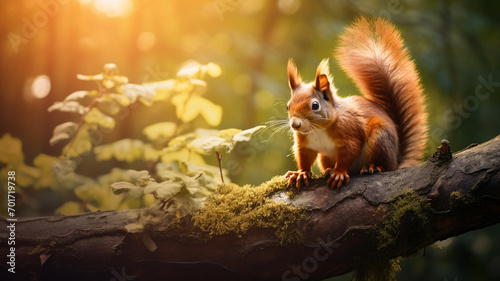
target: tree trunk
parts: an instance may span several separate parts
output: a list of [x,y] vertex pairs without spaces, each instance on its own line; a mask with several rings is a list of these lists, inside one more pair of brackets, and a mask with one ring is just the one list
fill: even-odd
[[15,223],[15,231],[7,227],[13,223],[6,218],[0,218],[0,256],[5,257],[12,256],[10,246],[3,242],[15,234],[15,273],[8,272],[9,264],[2,262],[2,280],[218,280],[318,280],[350,272],[366,262],[409,255],[434,242],[500,222],[500,136],[484,144],[473,146],[452,156],[445,141],[432,158],[421,164],[392,172],[367,176],[353,177],[349,186],[336,191],[326,187],[323,178],[311,182],[318,187],[302,191],[291,198],[284,191],[273,194],[271,199],[303,208],[305,216],[300,225],[302,240],[301,244],[281,245],[272,229],[253,229],[241,236],[229,234],[207,238],[206,234],[192,225],[188,219],[180,221],[168,216],[155,223],[147,225],[143,232],[127,230],[124,226],[138,221],[141,210],[99,212],[65,217],[19,218]]

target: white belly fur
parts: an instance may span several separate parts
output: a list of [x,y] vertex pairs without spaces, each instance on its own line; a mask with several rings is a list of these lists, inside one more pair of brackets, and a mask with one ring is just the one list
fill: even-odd
[[308,138],[307,144],[307,148],[311,149],[312,150],[317,151],[321,154],[333,158],[335,157],[335,143],[330,139],[325,131],[321,130],[316,130],[307,135],[307,140]]
[[[330,139],[325,131],[320,130],[316,130],[308,134],[307,148],[316,151],[322,155],[327,156],[333,159],[336,159],[335,150],[336,146],[334,142]],[[351,174],[358,174],[362,166],[370,164],[366,160],[366,146],[364,145],[360,154],[351,166],[350,165],[349,172]]]

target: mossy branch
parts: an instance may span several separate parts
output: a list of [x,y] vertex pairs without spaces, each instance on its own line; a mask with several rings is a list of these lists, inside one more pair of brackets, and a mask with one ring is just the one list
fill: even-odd
[[[273,192],[265,194],[265,200],[259,195],[255,201],[242,198],[224,188],[234,199],[225,201],[221,193],[217,196],[218,212],[225,212],[219,205],[236,201],[244,205],[230,207],[221,217],[239,216],[236,210],[245,209],[246,225],[235,223],[237,231],[208,232],[194,225],[191,219],[178,219],[173,216],[149,217],[146,210],[100,212],[68,217],[19,218],[15,225],[16,274],[8,276],[18,280],[31,280],[43,277],[49,280],[110,280],[118,275],[136,280],[266,280],[319,280],[358,269],[357,280],[370,280],[375,272],[390,277],[391,271],[386,268],[397,264],[388,260],[411,254],[434,242],[500,222],[500,136],[488,142],[469,148],[452,156],[446,142],[431,159],[416,166],[376,175],[353,177],[350,184],[337,192],[328,188],[324,179],[312,180],[312,187],[299,193],[285,187],[276,188],[276,180],[268,185],[273,187]],[[283,209],[293,215],[285,206],[299,210],[300,219],[290,235],[300,235],[299,239],[286,239],[277,236],[277,229],[289,229],[275,212]],[[0,255],[7,256],[11,247],[2,242]],[[5,218],[0,218],[0,228],[5,229],[11,223]],[[9,233],[0,232],[0,240],[7,240]],[[259,215],[252,216],[252,205],[259,210]],[[6,272],[7,263],[2,263],[2,272]],[[223,220],[216,221],[223,227],[227,226]],[[203,212],[211,212],[210,208],[202,208]],[[362,264],[379,265],[367,268]],[[286,245],[282,241],[295,241]],[[248,195],[255,192],[241,192]],[[376,263],[366,262],[375,259]]]

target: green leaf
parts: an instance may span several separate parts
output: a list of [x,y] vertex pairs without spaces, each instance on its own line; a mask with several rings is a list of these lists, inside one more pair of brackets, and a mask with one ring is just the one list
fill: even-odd
[[145,188],[137,186],[128,182],[117,182],[110,185],[114,194],[128,193],[131,197],[136,198],[138,198],[142,196]]
[[148,126],[142,130],[144,131],[143,132],[149,140],[154,141],[163,142],[171,138],[176,133],[176,129],[177,127],[175,123],[171,122],[161,122]]
[[174,196],[175,205],[177,208],[176,213],[177,217],[181,218],[186,216],[187,214],[195,212],[200,209],[201,205],[205,200],[205,198],[194,198],[187,196],[176,196],[175,198]]
[[181,191],[183,187],[183,186],[180,182],[170,181],[164,181],[166,182],[156,183],[152,183],[145,188],[148,192],[149,193],[156,192],[157,197],[163,200],[167,200],[171,198]]
[[0,162],[6,163],[11,167],[15,167],[23,163],[24,157],[22,150],[22,145],[21,140],[17,138],[13,138],[9,133],[5,133],[0,140]]
[[116,102],[123,107],[129,106],[130,104],[131,103],[129,98],[125,95],[118,94],[114,93],[110,93],[103,96],[105,97]]
[[144,194],[152,194],[156,192],[156,191],[160,186],[160,184],[156,182],[153,182],[144,187]]
[[[214,192],[218,185],[218,181],[211,175],[204,172],[196,176],[196,179],[203,188],[200,192],[201,195],[205,197],[210,195],[210,194]],[[227,174],[224,178],[228,179]]]
[[64,101],[62,102],[56,102],[51,106],[48,108],[48,112],[53,112],[51,111],[57,110],[63,112],[77,113],[81,115],[87,113],[88,109],[80,104],[76,101]]
[[227,141],[223,138],[215,136],[209,136],[205,137],[197,138],[189,144],[199,153],[206,155],[211,155],[215,152],[223,153],[224,152],[228,152],[230,145],[231,147],[231,142]]
[[77,74],[77,79],[87,81],[99,81],[103,80],[103,76],[102,74],[94,75],[87,75]]
[[226,129],[222,130],[217,133],[218,136],[225,139],[227,141],[232,141],[235,135],[243,131],[239,129],[229,128],[231,129]]
[[165,100],[171,97],[171,96],[174,92],[174,88],[176,84],[174,79],[171,79],[163,81],[157,82],[144,84],[154,89],[155,93],[154,98],[153,96],[153,101],[156,101]]
[[250,141],[251,137],[258,131],[266,127],[267,126],[260,125],[262,126],[257,126],[240,132],[234,135],[233,140],[233,141],[238,142],[246,141]]
[[92,150],[92,144],[91,139],[89,134],[90,126],[87,124],[83,124],[78,132],[72,141],[66,145],[63,149],[63,155],[69,158],[74,158],[86,153]]
[[183,173],[179,172],[181,171],[175,170],[165,169],[165,170],[158,172],[158,177],[159,175],[162,179],[167,180],[184,181],[185,177],[186,178],[188,177]]
[[104,79],[102,82],[102,84],[106,87],[104,88],[110,89],[114,87],[115,85],[115,81],[107,79]]
[[53,163],[60,160],[55,157],[47,155],[42,153],[35,158],[33,162],[34,166],[38,168],[40,172],[40,176],[37,181],[35,185],[36,188],[45,188],[43,187],[55,188],[56,184],[56,179],[52,169]]
[[169,142],[168,147],[175,151],[177,151],[188,146],[189,143],[195,139],[196,139],[196,135],[194,133],[190,133],[188,134],[179,136],[174,138]]
[[16,183],[18,186],[27,187],[31,186],[36,183],[39,178],[40,178],[41,173],[40,169],[38,169],[34,167],[26,165],[23,163],[15,167],[16,173]]
[[148,106],[152,106],[153,99],[156,93],[154,87],[149,84],[137,85],[139,84],[124,84],[119,88],[122,93],[128,98],[131,105],[133,103],[138,99],[144,104]]
[[120,161],[125,161],[129,163],[133,162],[133,161],[142,159],[145,146],[143,142],[139,140],[135,140],[126,138],[115,142],[110,144],[98,146],[94,148],[94,152],[96,155],[96,159],[99,161],[110,160],[108,159],[114,158]]
[[219,131],[213,130],[205,130],[201,129],[197,130],[198,137],[190,143],[190,146],[198,152],[205,155],[211,155],[215,152],[222,153],[230,153],[236,144],[243,141],[249,141],[252,135],[259,130],[266,126],[258,126],[253,128],[242,131],[238,129],[227,129]]
[[[194,177],[199,181],[201,185],[210,189],[214,189],[220,181],[220,171],[218,166],[208,165],[199,165],[189,162],[179,162],[180,171],[189,176]],[[227,184],[229,181],[228,177],[229,177],[227,169],[223,169],[223,174]]]
[[105,114],[114,115],[118,114],[120,111],[121,107],[116,101],[112,100],[102,100],[97,106],[97,108]]
[[196,178],[188,177],[184,180],[186,190],[188,191],[190,196],[192,196],[197,197],[202,190],[202,186],[201,186],[199,181]]
[[143,156],[143,160],[147,162],[157,162],[160,156],[160,152],[154,148],[153,147],[151,144],[146,144],[144,145]]
[[[89,96],[90,91],[76,91],[67,96],[64,100],[64,102],[73,101],[85,98],[87,96]],[[96,92],[95,90],[94,92]]]
[[222,109],[221,107],[202,97],[194,95],[187,93],[183,93],[177,95],[172,98],[172,103],[176,108],[177,117],[185,123],[189,123],[190,122],[200,115],[206,120],[208,124],[212,126],[216,126],[220,124],[222,117]]
[[85,121],[90,124],[96,124],[104,128],[111,129],[113,129],[115,125],[115,120],[111,117],[108,116],[103,113],[98,109],[94,107],[90,111],[84,118]]
[[152,178],[147,170],[143,170],[139,171],[130,169],[126,171],[126,176],[128,176],[133,180],[139,181],[140,182],[144,182],[152,180]]
[[113,75],[111,76],[105,75],[103,81],[102,79],[102,84],[105,88],[110,89],[114,88],[115,86],[128,83],[128,78],[124,76]]
[[61,181],[69,177],[73,178],[74,177],[74,173],[77,166],[77,165],[76,161],[69,159],[62,159],[64,160],[60,160],[53,162],[52,167],[53,174]]
[[97,177],[97,181],[100,185],[107,186],[115,182],[124,181],[131,181],[132,179],[127,173],[128,170],[126,170],[119,168],[112,168],[110,172],[106,174]]
[[94,153],[97,161],[104,161],[112,159],[114,156],[114,152],[112,143],[108,145],[104,145],[98,146],[94,148]]
[[199,62],[195,61],[187,61],[181,68],[177,73],[177,77],[184,78],[182,77],[191,78],[197,76],[200,72],[202,68],[202,66]]
[[53,132],[53,136],[49,141],[51,145],[54,145],[59,142],[64,140],[71,139],[77,130],[78,126],[78,124],[74,122],[65,122],[55,127]]
[[194,176],[202,172],[206,174],[211,177],[214,177],[214,174],[218,174],[219,172],[219,168],[215,166],[207,165],[198,165],[188,162],[181,161],[179,164],[180,171],[184,173],[189,176]]
[[99,99],[100,101],[98,105],[98,108],[107,113],[112,115],[116,114],[120,112],[121,108],[129,106],[131,103],[130,98],[123,94],[109,93],[110,94],[105,94]]

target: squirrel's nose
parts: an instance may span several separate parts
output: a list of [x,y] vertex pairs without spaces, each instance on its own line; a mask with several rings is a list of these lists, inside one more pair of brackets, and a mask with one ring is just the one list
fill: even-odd
[[290,125],[293,129],[297,129],[296,130],[300,128],[302,123],[299,118],[293,117],[292,117],[290,121]]

